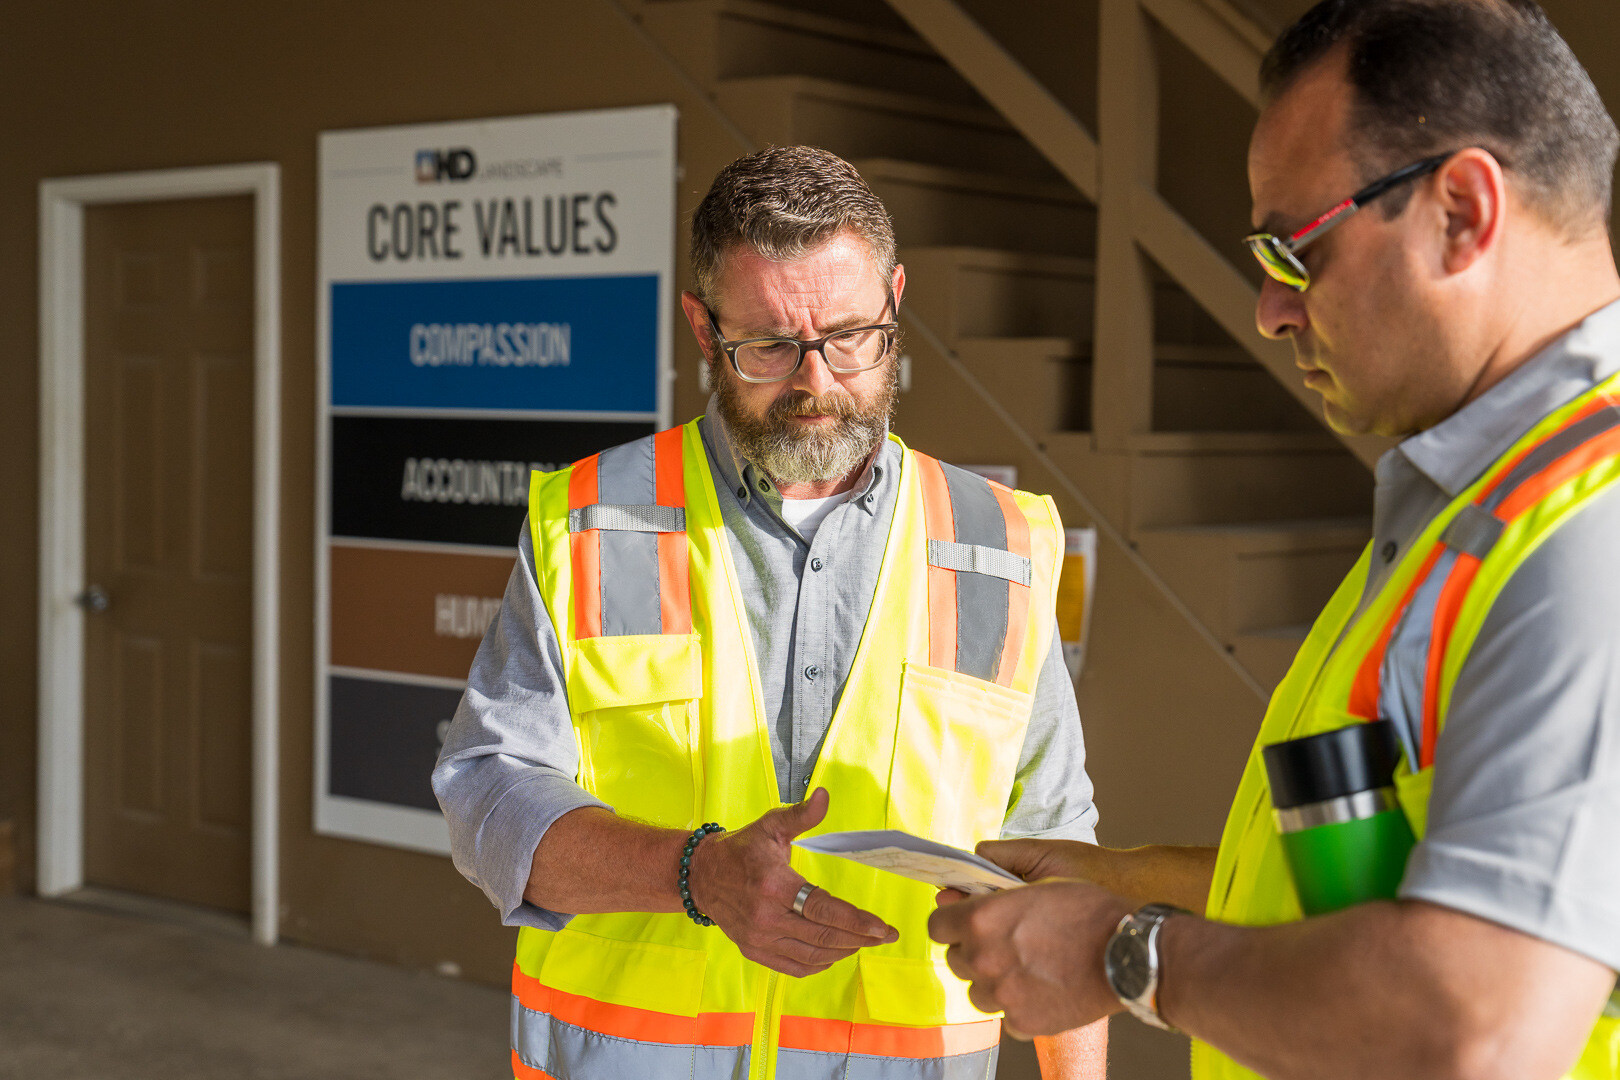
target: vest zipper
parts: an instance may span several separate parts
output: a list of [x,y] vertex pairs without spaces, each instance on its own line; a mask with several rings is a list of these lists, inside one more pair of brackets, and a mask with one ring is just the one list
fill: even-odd
[[773,1080],[776,1073],[775,1065],[779,1041],[779,1023],[780,1001],[783,989],[782,976],[775,972],[769,972],[756,1011],[756,1019],[751,1054],[750,1080]]

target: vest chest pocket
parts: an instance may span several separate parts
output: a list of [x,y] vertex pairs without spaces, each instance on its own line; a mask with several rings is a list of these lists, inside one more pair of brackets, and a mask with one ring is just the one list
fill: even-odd
[[980,840],[999,837],[1033,701],[1032,695],[949,670],[907,661],[903,669],[894,759],[889,788],[889,826],[970,850]]
[[583,786],[612,806],[618,814],[659,825],[684,828],[693,817],[695,794],[693,752],[698,700],[702,691],[701,646],[696,634],[598,636],[575,640],[568,675],[569,704],[581,749],[580,779]]

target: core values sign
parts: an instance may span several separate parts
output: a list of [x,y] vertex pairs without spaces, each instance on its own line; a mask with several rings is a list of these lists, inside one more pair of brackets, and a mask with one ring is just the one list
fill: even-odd
[[318,832],[447,853],[447,831],[431,791],[429,775],[476,649],[504,594],[525,515],[530,477],[669,424],[676,113],[671,105],[322,134],[320,141],[318,348],[321,378],[315,821]]

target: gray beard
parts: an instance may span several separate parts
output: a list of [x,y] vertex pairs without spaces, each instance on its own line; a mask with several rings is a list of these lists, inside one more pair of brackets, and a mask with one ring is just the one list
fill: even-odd
[[[719,411],[738,454],[768,474],[778,484],[816,483],[842,479],[867,461],[886,435],[898,388],[898,367],[891,356],[884,387],[875,400],[864,408],[845,394],[816,399],[803,391],[785,395],[774,402],[763,418],[752,417],[743,409],[731,372],[712,367]],[[809,430],[796,430],[791,417],[817,412],[836,417],[833,426]]]

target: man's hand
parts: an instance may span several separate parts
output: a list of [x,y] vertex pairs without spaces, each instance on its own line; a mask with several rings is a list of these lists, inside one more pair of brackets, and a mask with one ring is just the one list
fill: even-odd
[[1032,839],[982,841],[975,846],[976,853],[1028,882],[1034,882],[1049,878],[1064,878],[1095,882],[1106,858],[1124,853],[1077,841]]
[[970,1001],[985,1012],[1006,1011],[1006,1030],[1016,1038],[1054,1034],[1089,1024],[1122,1008],[1103,977],[1103,948],[1121,918],[1133,909],[1130,903],[1097,887],[1081,882],[1054,880],[943,905],[929,917],[929,936],[949,946],[945,957],[952,971],[971,984]]
[[[1078,841],[1038,839],[1019,839],[981,842],[975,847],[978,854],[1030,883],[1052,877],[1086,881],[1137,903],[1133,907],[1149,902],[1167,902],[1194,912],[1204,910],[1216,859],[1216,848],[1161,845],[1116,850]],[[959,901],[963,894],[947,890],[938,899],[941,904]]]
[[897,941],[898,933],[874,915],[857,908],[818,887],[804,903],[802,917],[792,912],[792,903],[806,880],[789,867],[790,840],[822,822],[830,799],[825,789],[818,789],[801,804],[770,811],[749,826],[701,841],[694,852],[688,884],[698,910],[709,916],[735,942],[744,956],[776,971],[799,977],[815,974],[864,947]]

